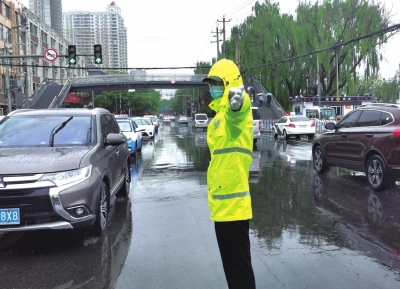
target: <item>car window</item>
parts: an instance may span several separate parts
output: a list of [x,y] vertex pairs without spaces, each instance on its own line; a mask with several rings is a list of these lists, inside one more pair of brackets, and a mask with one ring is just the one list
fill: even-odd
[[279,123],[286,123],[287,122],[287,118],[286,117],[282,117],[278,122]]
[[380,124],[381,113],[380,111],[366,110],[364,111],[363,111],[357,123],[358,128],[359,127],[374,126],[379,126]]
[[132,125],[134,128],[135,131],[138,127],[137,124],[133,121],[132,120],[130,121]]
[[299,117],[291,117],[288,119],[292,122],[308,121],[309,121],[311,120],[307,117],[305,116],[301,116]]
[[252,109],[253,120],[259,120],[260,118],[260,116],[258,110],[259,109],[253,108]]
[[151,121],[150,121],[143,119],[142,122],[143,125],[151,125],[152,124]]
[[109,128],[109,133],[120,133],[120,129],[114,117],[110,114],[106,114],[107,124],[108,122]]
[[208,116],[207,118],[207,115],[196,115],[196,120],[207,120]]
[[385,125],[390,123],[393,122],[393,118],[392,115],[386,112],[382,112],[381,117],[381,121],[380,125]]
[[130,121],[125,121],[117,120],[117,122],[121,130],[121,131],[126,132],[131,132],[132,130],[131,126],[129,122]]
[[[51,135],[54,134],[53,142],[53,146],[78,145],[84,145],[92,143],[95,141],[94,132],[94,127],[91,116],[73,116],[70,120],[70,116],[46,115],[25,115],[23,116],[12,116],[5,120],[0,127],[0,147],[21,147],[44,146],[50,146]],[[64,127],[60,128],[63,123],[65,123]]]
[[361,111],[353,111],[348,114],[342,119],[338,125],[338,128],[346,128],[353,127],[357,121],[361,113]]

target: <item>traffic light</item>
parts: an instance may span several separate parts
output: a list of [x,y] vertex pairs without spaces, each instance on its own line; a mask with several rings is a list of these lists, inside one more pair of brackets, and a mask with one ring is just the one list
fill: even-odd
[[102,46],[98,44],[96,45],[94,45],[94,52],[95,64],[101,64],[103,63],[102,58]]
[[76,63],[76,45],[68,45],[68,63],[72,65],[75,65]]

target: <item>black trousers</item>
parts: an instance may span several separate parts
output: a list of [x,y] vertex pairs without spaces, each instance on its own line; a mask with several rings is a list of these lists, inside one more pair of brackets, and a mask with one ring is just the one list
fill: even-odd
[[241,220],[243,221],[219,222],[215,222],[215,230],[221,257],[225,274],[229,289],[256,289],[255,280],[251,260],[250,248],[249,229],[249,220]]

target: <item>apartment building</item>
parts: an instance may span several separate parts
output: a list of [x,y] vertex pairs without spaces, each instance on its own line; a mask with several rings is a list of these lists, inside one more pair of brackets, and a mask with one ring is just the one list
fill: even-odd
[[[61,55],[66,55],[67,51],[67,45],[72,44],[42,20],[30,10],[15,0],[0,0],[0,55],[13,55],[16,57],[10,58],[4,58],[0,59],[0,71],[2,78],[0,85],[0,114],[5,114],[14,109],[24,107],[24,102],[33,92],[42,81],[50,79],[60,84],[64,83],[69,76],[86,76],[86,60],[78,56],[77,63],[74,67],[67,67],[67,60]],[[55,48],[60,56],[56,61],[49,62],[44,59],[44,51],[48,48]]]
[[77,11],[63,12],[62,18],[63,20],[63,32],[64,37],[77,46],[77,54],[93,54],[93,44],[102,44],[103,64],[99,67],[109,68],[126,71],[128,65],[127,52],[127,30],[124,23],[124,20],[121,15],[121,10],[113,0],[107,7],[105,12],[95,12]]
[[29,9],[48,25],[54,29],[58,33],[63,36],[62,29],[62,0],[29,0]]

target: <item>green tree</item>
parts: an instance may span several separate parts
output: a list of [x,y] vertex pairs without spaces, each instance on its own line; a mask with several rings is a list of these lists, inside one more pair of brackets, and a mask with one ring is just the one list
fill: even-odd
[[[259,78],[268,91],[272,91],[279,101],[286,109],[289,105],[289,97],[301,94],[305,95],[310,94],[310,87],[315,86],[317,78],[317,56],[319,65],[319,73],[318,78],[321,85],[321,95],[336,95],[343,91],[348,95],[353,94],[357,90],[358,70],[363,67],[362,75],[368,78],[379,71],[379,47],[385,43],[392,34],[371,35],[373,32],[386,28],[391,24],[389,15],[384,7],[371,1],[347,0],[325,0],[321,3],[299,2],[295,17],[281,12],[278,3],[267,0],[263,2],[257,1],[253,7],[254,15],[247,18],[244,23],[232,28],[232,35],[240,31],[241,67],[244,74],[253,75]],[[235,59],[235,36],[226,43],[227,58]],[[330,50],[321,52],[305,57],[297,58],[295,57],[324,49],[329,47],[334,47]],[[370,37],[345,45],[341,44],[370,33]],[[336,51],[338,55],[339,82],[337,85],[336,64]],[[281,60],[294,58],[285,62]]]

